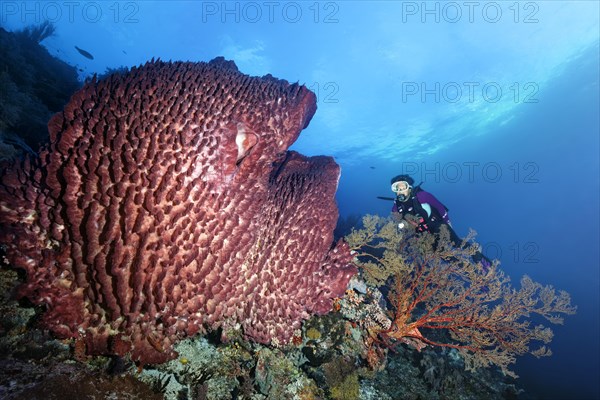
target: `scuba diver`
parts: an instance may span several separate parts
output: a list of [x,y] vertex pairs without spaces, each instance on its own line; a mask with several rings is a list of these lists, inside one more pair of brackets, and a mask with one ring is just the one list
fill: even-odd
[[[420,184],[413,187],[414,182],[413,178],[408,175],[398,175],[391,179],[391,189],[396,195],[392,209],[393,215],[399,215],[401,218],[408,214],[412,215],[418,218],[418,222],[415,228],[418,233],[427,232],[434,233],[439,233],[441,226],[446,225],[450,235],[450,239],[455,247],[460,247],[463,241],[452,228],[448,213],[448,208],[444,205],[434,196],[430,193],[420,188]],[[487,270],[492,264],[490,260],[479,251],[474,254],[472,258],[474,262],[479,263]],[[402,221],[399,225],[400,230],[404,227],[404,224]]]

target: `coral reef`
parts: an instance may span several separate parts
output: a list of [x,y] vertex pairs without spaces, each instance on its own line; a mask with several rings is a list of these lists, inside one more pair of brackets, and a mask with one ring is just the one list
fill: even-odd
[[356,273],[348,247],[342,241],[332,248],[337,212],[334,197],[340,170],[330,157],[305,157],[287,150],[316,111],[316,98],[307,88],[268,76],[259,79],[241,74],[234,63],[219,58],[207,63],[167,63],[156,61],[98,82],[92,80],[73,96],[66,108],[49,121],[50,143],[40,151],[39,158],[29,157],[22,164],[2,167],[0,193],[0,242],[6,246],[6,257],[13,266],[26,270],[27,280],[19,289],[19,295],[47,308],[40,321],[60,338],[75,338],[84,343],[87,354],[127,354],[140,363],[159,363],[176,357],[171,345],[189,335],[221,328],[225,337],[241,328],[246,337],[261,343],[285,344],[308,316],[330,312],[334,298],[342,295],[351,276]]
[[[364,229],[352,231],[347,239],[366,275],[375,285],[390,282],[388,296],[391,306],[392,326],[370,329],[372,341],[394,348],[398,343],[405,343],[419,350],[429,345],[456,349],[464,359],[466,369],[473,371],[480,367],[497,365],[505,375],[517,377],[507,366],[516,361],[516,356],[530,353],[537,357],[551,355],[545,344],[536,349],[530,349],[531,344],[537,342],[550,343],[553,331],[542,325],[533,325],[530,316],[534,314],[543,317],[552,323],[562,323],[561,314],[573,314],[576,310],[570,303],[569,293],[533,282],[528,276],[522,277],[520,290],[512,288],[507,277],[498,269],[498,261],[485,272],[471,258],[479,247],[473,244],[474,232],[470,233],[458,249],[450,241],[448,230],[443,229],[438,237],[430,234],[414,235],[399,232],[394,221],[368,215],[363,221]],[[437,331],[445,333],[435,337]]]
[[257,353],[256,376],[256,384],[260,388],[260,392],[264,394],[270,399],[313,399],[321,397],[321,392],[313,380],[309,378],[290,360],[280,351],[263,348]]
[[179,358],[157,366],[153,369],[146,369],[141,374],[140,379],[152,386],[161,386],[166,399],[199,399],[203,398],[218,399],[227,399],[232,398],[234,393],[240,393],[241,386],[240,381],[250,381],[247,370],[254,367],[256,363],[252,354],[245,349],[240,347],[237,342],[231,344],[216,346],[203,337],[187,339],[176,344],[175,349],[180,354]]
[[[470,261],[469,250],[453,249],[430,237],[412,238],[398,232],[396,225],[369,215],[356,230],[356,215],[340,221],[332,235],[337,213],[332,198],[340,171],[328,157],[307,158],[286,150],[309,121],[315,109],[313,95],[304,88],[268,77],[254,79],[240,74],[232,63],[219,59],[207,64],[153,62],[139,68],[109,70],[100,80],[90,82],[50,124],[52,143],[20,165],[2,164],[0,183],[0,241],[10,264],[26,271],[25,275],[0,265],[0,398],[62,398],[66,397],[199,399],[266,398],[319,399],[517,398],[518,392],[507,366],[528,349],[530,340],[550,340],[550,330],[530,326],[522,311],[536,312],[560,323],[554,312],[573,312],[566,295],[525,279],[520,290],[511,289],[496,265],[484,275]],[[49,62],[38,43],[54,31],[48,23],[13,34],[0,30],[0,123],[0,155],[14,156],[45,139],[47,117],[61,109],[77,86],[74,69]],[[329,246],[346,234],[362,273],[346,284],[354,271],[348,245]],[[75,340],[59,340],[34,327],[37,319],[58,335]],[[130,355],[142,364],[172,361],[139,369],[121,355]],[[471,344],[494,335],[502,339],[477,349]],[[507,320],[486,333],[477,322]],[[112,354],[111,358],[91,358],[85,354]],[[491,363],[501,366],[501,370],[478,367]],[[20,304],[9,295],[16,291],[23,298]],[[208,330],[206,337],[184,338]],[[544,346],[535,355],[549,355]]]
[[7,400],[17,400],[21,399],[38,400],[89,399],[105,399],[158,400],[163,399],[162,394],[154,392],[151,388],[131,375],[117,376],[110,376],[101,371],[90,368],[80,364],[72,364],[49,362],[41,365],[23,361],[14,361],[0,360],[0,398]]
[[[262,400],[269,398],[303,399],[354,398],[367,399],[432,399],[445,398],[468,399],[476,398],[499,399],[515,398],[519,390],[496,369],[481,369],[476,372],[465,371],[462,357],[453,349],[429,347],[417,352],[407,346],[396,347],[394,352],[386,352],[387,362],[374,371],[367,368],[368,361],[365,356],[365,341],[369,336],[360,323],[347,320],[341,316],[355,317],[365,314],[360,309],[379,297],[378,292],[353,278],[348,293],[339,301],[340,311],[310,318],[303,325],[300,335],[301,343],[274,350],[259,344],[240,340],[220,343],[214,335],[186,339],[176,344],[174,349],[180,354],[177,359],[154,366],[147,366],[141,371],[125,359],[118,357],[83,357],[80,362],[67,361],[62,366],[56,362],[68,358],[68,353],[56,347],[56,341],[35,333],[34,329],[9,333],[0,331],[0,340],[9,338],[20,343],[0,366],[0,397],[12,399],[27,398],[53,398],[63,391],[74,397],[88,395],[98,398],[146,398],[163,397],[167,400],[226,399],[232,398]],[[68,371],[73,377],[83,382],[81,389],[75,389],[59,371]],[[136,385],[132,378],[142,381],[146,386]],[[15,286],[10,276],[3,282]],[[72,346],[73,355],[78,358],[76,346]],[[48,386],[48,395],[44,396],[43,386]],[[69,385],[65,390],[60,385]]]
[[39,25],[29,27],[17,32],[9,32],[0,27],[0,158],[12,156],[11,151],[2,139],[16,136],[23,139],[27,147],[36,149],[40,143],[47,141],[47,123],[53,113],[60,111],[68,101],[71,95],[81,86],[77,79],[77,72],[75,68],[52,56],[40,43],[54,32],[54,26],[46,22]]
[[475,372],[471,371],[465,371],[462,359],[457,359],[448,349],[428,347],[419,353],[406,346],[401,346],[389,354],[386,368],[368,379],[361,379],[360,399],[429,399],[433,400],[442,399],[490,399],[499,400],[516,399],[521,390],[516,386],[513,379],[505,376],[497,369],[481,369]]
[[329,388],[330,396],[333,400],[351,400],[358,399],[360,388],[357,369],[352,359],[344,357],[338,357],[323,366],[326,381]]

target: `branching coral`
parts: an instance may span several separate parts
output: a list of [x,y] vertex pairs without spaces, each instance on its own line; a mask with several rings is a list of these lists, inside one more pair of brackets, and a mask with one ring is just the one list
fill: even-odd
[[28,26],[16,33],[23,37],[36,43],[40,43],[47,38],[52,36],[55,34],[56,28],[50,21],[47,20],[38,25],[34,25]]
[[351,251],[358,252],[357,255],[360,261],[367,283],[373,286],[382,286],[391,277],[401,272],[405,273],[409,271],[411,266],[405,262],[405,258],[403,254],[398,251],[402,243],[403,237],[398,230],[396,225],[393,221],[384,219],[380,217],[371,215],[366,215],[362,220],[363,229],[354,229],[345,238],[350,247]]
[[[392,347],[400,341],[411,344],[419,349],[427,344],[457,349],[465,359],[465,367],[470,370],[495,364],[507,375],[517,377],[507,367],[516,361],[516,356],[531,353],[537,357],[551,355],[550,350],[543,345],[535,350],[529,347],[534,342],[550,343],[553,335],[552,330],[542,325],[534,325],[529,317],[536,314],[555,324],[563,323],[562,314],[573,314],[576,308],[571,305],[569,293],[539,284],[525,275],[521,280],[521,289],[515,289],[510,285],[508,277],[498,269],[497,261],[486,272],[470,258],[478,247],[473,245],[474,231],[464,239],[462,248],[454,248],[445,229],[438,237],[428,234],[415,236],[407,232],[399,232],[394,222],[374,216],[368,216],[363,219],[364,228],[351,232],[347,240],[366,276],[372,284],[381,285],[389,279],[391,286],[388,297],[392,305],[391,316],[393,322],[390,329],[371,329],[372,339],[376,342]],[[446,335],[435,334],[442,330]]]

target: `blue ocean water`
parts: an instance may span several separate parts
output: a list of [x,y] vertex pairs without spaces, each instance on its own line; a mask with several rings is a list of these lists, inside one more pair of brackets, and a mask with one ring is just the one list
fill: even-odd
[[[598,3],[585,1],[491,2],[476,2],[473,15],[463,3],[421,2],[31,2],[3,1],[1,10],[1,26],[14,30],[49,18],[57,25],[56,35],[43,42],[52,54],[79,67],[82,79],[110,68],[139,65],[153,57],[177,60],[207,61],[221,55],[236,62],[242,72],[253,75],[271,75],[305,84],[318,94],[318,113],[293,148],[307,155],[325,154],[334,156],[343,169],[337,196],[342,217],[372,213],[388,215],[392,204],[375,196],[391,196],[388,179],[400,173],[410,173],[449,208],[453,224],[461,236],[473,227],[488,256],[499,258],[516,285],[523,274],[571,293],[578,314],[566,317],[565,326],[553,327],[552,358],[520,357],[515,367],[521,383],[532,397],[546,399],[600,399],[599,254],[600,230]],[[94,60],[82,56],[74,46],[93,54]]]

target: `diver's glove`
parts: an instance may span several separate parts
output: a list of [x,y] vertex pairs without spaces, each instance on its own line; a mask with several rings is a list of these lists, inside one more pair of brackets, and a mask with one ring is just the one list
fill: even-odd
[[429,227],[428,225],[423,218],[421,218],[416,228],[416,231],[421,233],[424,232],[429,231]]

